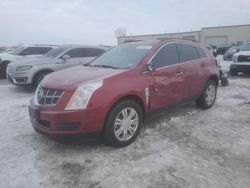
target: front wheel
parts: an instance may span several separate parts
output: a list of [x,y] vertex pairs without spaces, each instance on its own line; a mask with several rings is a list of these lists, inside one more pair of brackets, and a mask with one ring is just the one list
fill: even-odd
[[46,72],[42,72],[36,75],[34,79],[33,85],[36,89],[40,83],[44,78],[46,75],[50,73],[51,72],[44,71]]
[[238,73],[236,70],[232,69],[230,69],[230,75],[232,76],[236,76]]
[[206,85],[201,96],[196,101],[196,105],[201,108],[206,109],[210,108],[214,103],[217,95],[217,85],[215,81],[213,80],[209,80]]
[[135,102],[131,100],[126,100],[119,103],[112,109],[107,118],[106,125],[105,123],[104,137],[106,142],[110,145],[116,147],[122,147],[126,146],[130,144],[135,140],[139,133],[141,128],[142,120],[142,111],[140,106]]

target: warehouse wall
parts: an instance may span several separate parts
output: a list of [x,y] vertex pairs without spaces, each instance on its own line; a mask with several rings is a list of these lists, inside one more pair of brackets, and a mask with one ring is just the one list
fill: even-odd
[[201,43],[205,44],[206,45],[210,45],[211,43],[214,45],[229,45],[235,43],[235,44],[240,43],[238,44],[242,43],[245,44],[245,43],[250,41],[250,25],[244,25],[242,26],[236,26],[220,27],[202,28],[201,37]]
[[250,25],[239,25],[237,26],[212,27],[202,28],[201,31],[184,32],[180,33],[157,34],[151,35],[140,35],[132,36],[118,37],[118,44],[119,44],[132,41],[151,40],[158,39],[175,38],[184,39],[190,39],[195,40],[203,44],[204,45],[213,45],[220,46],[227,45],[236,44],[240,45],[250,41]]
[[146,35],[128,36],[122,37],[118,37],[118,44],[120,44],[133,41],[149,40],[164,39],[174,38],[185,39],[189,39],[193,40],[200,41],[200,31],[194,31],[192,32],[174,33],[168,34],[164,34]]

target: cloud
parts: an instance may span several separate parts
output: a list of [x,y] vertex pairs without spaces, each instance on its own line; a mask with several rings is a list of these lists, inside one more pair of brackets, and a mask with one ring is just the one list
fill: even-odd
[[170,0],[166,1],[162,0],[153,1],[147,0],[139,0],[135,1],[131,0],[124,1],[120,0],[107,0],[103,1],[93,0],[21,0],[0,0],[0,45],[23,43],[51,43],[61,44],[66,43],[89,44],[116,44],[116,39],[113,31],[118,27],[126,27],[129,34],[146,34],[183,31],[197,30],[202,27],[224,25],[245,24],[249,23],[250,12],[248,8],[250,4],[248,0],[242,0],[234,1],[230,0],[222,2],[212,0],[208,1],[190,0]]

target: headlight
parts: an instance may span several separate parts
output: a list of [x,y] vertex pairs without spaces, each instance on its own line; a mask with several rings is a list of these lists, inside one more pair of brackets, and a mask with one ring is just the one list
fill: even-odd
[[31,69],[33,67],[31,65],[28,65],[24,66],[20,66],[16,67],[16,71],[22,71]]
[[65,108],[65,110],[73,110],[84,109],[86,108],[91,97],[96,90],[102,86],[103,82],[104,81],[99,81],[97,82],[88,84],[78,87],[70,99]]
[[237,63],[237,56],[235,54],[232,59],[233,63]]

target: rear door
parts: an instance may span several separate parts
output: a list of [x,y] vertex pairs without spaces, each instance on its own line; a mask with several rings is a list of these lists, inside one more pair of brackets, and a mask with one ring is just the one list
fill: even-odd
[[191,98],[200,95],[200,93],[203,87],[204,81],[204,74],[203,70],[204,64],[204,59],[201,58],[198,51],[194,46],[187,44],[177,44],[180,56],[181,64],[180,64],[183,70],[185,78],[185,85],[186,89],[185,98]]
[[159,109],[160,108],[174,104],[183,100],[184,94],[184,82],[183,71],[179,64],[179,58],[176,44],[172,43],[166,45],[162,47],[154,57],[151,62],[155,70],[150,73],[153,79],[153,83],[150,88],[150,102],[151,110]]

